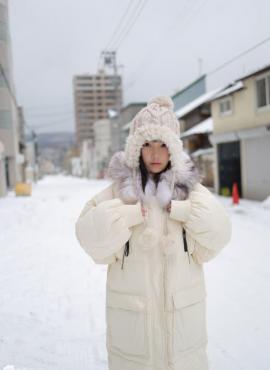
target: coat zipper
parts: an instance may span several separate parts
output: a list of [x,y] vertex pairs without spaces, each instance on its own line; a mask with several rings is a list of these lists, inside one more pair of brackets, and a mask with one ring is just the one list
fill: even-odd
[[187,252],[189,262],[190,264],[190,257],[188,247],[186,235],[186,231],[183,227],[182,229],[182,233],[184,245],[184,251]]
[[128,256],[129,254],[129,240],[125,243],[125,247],[123,253],[122,260],[121,269],[123,269],[124,264],[124,260],[125,256]]

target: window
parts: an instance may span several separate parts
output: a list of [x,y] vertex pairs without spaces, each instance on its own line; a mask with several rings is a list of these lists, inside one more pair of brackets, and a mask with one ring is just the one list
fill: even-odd
[[257,80],[256,81],[256,87],[257,103],[257,107],[260,108],[265,107],[270,105],[270,75],[269,75],[267,76],[266,76]]
[[13,128],[12,127],[12,116],[10,111],[8,110],[0,110],[0,128],[7,129]]
[[0,40],[5,41],[7,41],[8,36],[7,25],[7,24],[1,21],[0,22]]
[[7,10],[6,6],[5,6],[1,4],[0,5],[0,20],[4,22],[7,22]]
[[225,116],[223,115],[228,115],[232,114],[232,99],[231,97],[227,97],[219,102],[220,115]]

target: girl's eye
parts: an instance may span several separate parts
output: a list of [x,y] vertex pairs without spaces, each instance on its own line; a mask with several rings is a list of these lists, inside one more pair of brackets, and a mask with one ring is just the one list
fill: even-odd
[[149,143],[145,143],[144,142],[143,147],[149,146]]
[[161,146],[162,147],[167,147],[166,144],[163,143]]

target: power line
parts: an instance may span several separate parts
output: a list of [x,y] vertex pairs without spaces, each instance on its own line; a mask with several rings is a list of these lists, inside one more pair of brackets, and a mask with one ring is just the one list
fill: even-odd
[[110,45],[112,42],[118,31],[121,27],[123,22],[124,22],[125,18],[127,15],[129,11],[134,0],[130,0],[126,9],[122,15],[122,16],[119,21],[107,45],[104,50],[106,50],[105,51],[109,49]]
[[54,109],[58,110],[59,108],[60,110],[63,109],[73,107],[73,103],[64,103],[60,104],[50,105],[30,106],[24,106],[24,111],[30,111],[43,110]]
[[132,21],[128,24],[126,26],[119,38],[116,40],[114,48],[116,50],[118,50],[120,46],[126,38],[136,23],[137,20],[141,14],[146,5],[148,1],[149,0],[143,0],[138,3],[137,11],[136,9],[135,12],[135,16]]
[[50,121],[52,122],[37,125],[33,125],[32,128],[38,129],[43,128],[50,127],[52,126],[64,124],[68,123],[68,120],[66,119],[58,119],[60,120]]
[[[187,5],[191,4],[187,1],[181,9],[180,14],[178,11],[176,22],[172,23],[168,30],[171,30],[176,26],[174,25],[179,23],[179,16],[181,16],[181,13],[187,11],[187,12],[183,18],[181,24],[181,29],[189,24],[188,23],[187,21],[193,20],[194,18],[200,10],[206,3],[209,0],[204,0],[200,3],[199,1],[194,3],[195,7]],[[152,55],[151,53],[151,58],[147,58],[142,61],[139,66],[135,71],[133,74],[134,77],[134,74],[136,78],[136,76],[143,66],[149,62],[149,59],[154,60],[152,59]],[[125,89],[127,89],[134,85],[134,81],[135,79],[133,76],[133,81],[129,82]],[[152,43],[152,48],[155,47],[160,41],[160,36],[154,45]],[[164,33],[162,38],[166,37]],[[152,49],[149,49],[150,53]],[[195,6],[198,5],[198,7]]]
[[267,37],[267,38],[242,52],[235,56],[229,60],[225,62],[219,66],[215,68],[211,71],[207,73],[207,76],[209,76],[215,73],[224,68],[228,65],[232,63],[241,57],[256,49],[257,48],[270,41],[270,37]]
[[34,119],[45,118],[51,117],[64,116],[71,116],[75,113],[72,111],[67,111],[65,112],[59,112],[39,113],[27,113],[28,118],[32,120]]

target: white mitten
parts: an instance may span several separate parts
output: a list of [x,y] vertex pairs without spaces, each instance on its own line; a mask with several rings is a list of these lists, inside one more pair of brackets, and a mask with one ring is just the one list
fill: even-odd
[[124,225],[124,221],[118,209],[124,203],[118,198],[107,200],[102,202],[95,207],[92,211],[92,218],[94,225],[93,230],[94,230],[93,234],[93,238],[97,240],[103,239],[104,235],[110,234],[112,229],[112,225],[117,226],[119,223],[119,228]]

